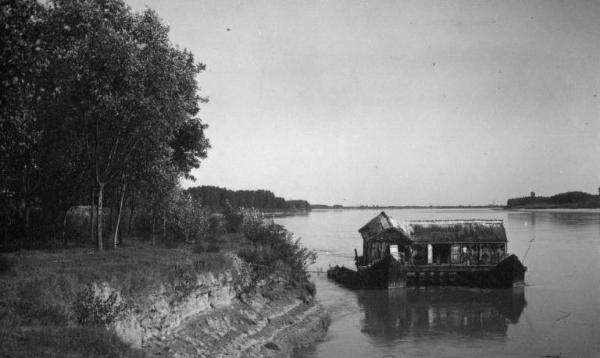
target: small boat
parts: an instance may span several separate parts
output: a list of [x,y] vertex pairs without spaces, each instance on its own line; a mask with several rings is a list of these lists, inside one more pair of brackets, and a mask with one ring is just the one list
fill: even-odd
[[348,287],[361,288],[393,288],[410,286],[453,285],[488,288],[505,288],[523,285],[526,268],[516,256],[507,254],[507,237],[502,220],[419,220],[397,223],[383,211],[358,230],[363,239],[363,255],[359,257],[355,248],[356,271],[343,267],[336,266],[327,270],[328,277]]

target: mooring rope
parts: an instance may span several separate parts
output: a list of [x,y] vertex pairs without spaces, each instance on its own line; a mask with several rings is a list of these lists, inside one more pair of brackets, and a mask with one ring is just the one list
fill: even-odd
[[534,240],[535,240],[535,233],[533,237],[530,241],[529,239],[529,244],[527,249],[523,256],[522,264],[523,263],[524,265],[525,261],[525,260],[530,249]]

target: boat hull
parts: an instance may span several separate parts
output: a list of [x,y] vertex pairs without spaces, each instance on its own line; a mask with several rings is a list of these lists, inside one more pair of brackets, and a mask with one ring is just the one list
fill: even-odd
[[515,255],[510,255],[496,265],[485,266],[481,265],[403,265],[389,256],[369,266],[358,266],[358,270],[354,271],[344,267],[337,266],[328,271],[328,277],[345,286],[355,288],[375,288],[379,289],[398,288],[409,286],[438,286],[449,285],[488,288],[506,288],[523,285],[526,268]]

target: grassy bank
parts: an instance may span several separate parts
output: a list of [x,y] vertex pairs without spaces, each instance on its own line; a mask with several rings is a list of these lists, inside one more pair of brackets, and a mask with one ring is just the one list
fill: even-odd
[[154,248],[144,244],[133,247],[99,253],[92,250],[76,249],[53,252],[35,251],[20,252],[2,256],[3,271],[0,275],[0,290],[4,293],[0,299],[0,339],[3,343],[0,349],[0,356],[21,357],[54,356],[141,356],[141,352],[125,345],[112,333],[103,327],[111,319],[111,306],[96,305],[87,309],[100,311],[104,309],[110,311],[94,313],[81,311],[86,309],[85,294],[88,285],[103,281],[122,292],[123,302],[121,307],[133,307],[140,310],[149,304],[148,295],[162,285],[174,296],[183,295],[193,287],[197,273],[225,271],[231,267],[231,258],[221,253],[195,253],[187,249]]
[[[315,287],[309,282],[306,267],[315,255],[301,246],[283,227],[262,219],[261,214],[253,211],[237,211],[231,213],[220,229],[207,233],[202,239],[192,244],[170,242],[153,247],[147,239],[129,240],[126,247],[102,252],[85,248],[51,251],[20,251],[0,256],[0,289],[4,293],[0,299],[0,356],[22,357],[49,356],[141,356],[142,352],[122,343],[107,327],[126,310],[142,311],[148,308],[150,294],[159,291],[172,302],[183,299],[198,287],[198,277],[210,273],[216,276],[226,273],[233,274],[237,293],[240,299],[254,295],[276,295],[284,290],[299,297],[312,297]],[[94,292],[96,284],[105,284],[120,292],[119,296],[99,298]],[[249,268],[244,277],[235,275],[234,260],[243,260]]]

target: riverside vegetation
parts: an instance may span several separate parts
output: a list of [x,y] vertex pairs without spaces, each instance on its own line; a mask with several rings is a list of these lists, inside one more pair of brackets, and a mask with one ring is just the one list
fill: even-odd
[[529,197],[512,198],[507,200],[506,209],[551,209],[566,208],[570,209],[585,208],[600,208],[600,188],[599,190],[599,194],[595,195],[579,191],[564,192],[547,197],[541,196],[536,196],[534,192],[531,193]]
[[161,240],[153,247],[150,239],[132,239],[120,249],[101,252],[84,248],[64,250],[24,251],[1,255],[0,289],[4,292],[0,301],[0,356],[22,357],[45,356],[133,356],[158,355],[203,356],[234,355],[243,356],[287,356],[296,346],[308,344],[320,338],[327,328],[328,320],[321,307],[313,302],[315,287],[308,279],[307,266],[315,259],[315,254],[300,245],[286,229],[266,219],[255,209],[230,209],[222,216],[204,214],[198,219],[200,231],[191,231],[191,241]]
[[[200,96],[196,77],[206,69],[204,64],[196,62],[192,53],[170,42],[169,29],[152,8],[136,13],[121,0],[15,0],[0,4],[0,64],[0,209],[0,356],[21,357],[55,356],[220,355],[286,355],[295,345],[321,333],[326,323],[321,307],[312,303],[314,288],[305,269],[315,255],[301,246],[284,228],[262,218],[257,211],[240,208],[242,201],[226,207],[224,200],[216,201],[225,214],[214,214],[208,198],[197,198],[179,185],[181,178],[193,179],[191,170],[199,167],[211,145],[205,135],[208,126],[196,115],[209,98]],[[264,192],[258,197],[276,198]]]

